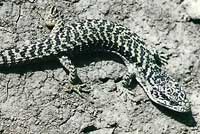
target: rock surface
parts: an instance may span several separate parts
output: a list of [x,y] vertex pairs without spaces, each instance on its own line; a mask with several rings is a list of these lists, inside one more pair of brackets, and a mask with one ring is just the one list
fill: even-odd
[[192,113],[186,114],[172,112],[162,107],[157,106],[150,101],[140,86],[136,82],[131,91],[134,95],[129,95],[119,92],[116,88],[116,84],[121,78],[126,70],[126,67],[121,63],[119,59],[112,56],[103,54],[75,57],[74,61],[78,69],[78,74],[81,80],[86,83],[91,91],[90,93],[83,93],[83,96],[89,99],[84,99],[75,93],[70,94],[65,92],[63,83],[67,82],[68,76],[58,62],[52,59],[35,63],[12,68],[0,73],[0,133],[4,134],[17,133],[48,133],[52,134],[57,133],[63,133],[70,134],[74,133],[105,134],[188,134],[195,134],[200,133],[200,62],[199,58],[200,52],[200,23],[187,22],[181,20],[185,10],[179,10],[183,1],[179,0],[161,0],[157,1],[131,0],[58,0],[57,2],[44,0],[2,0],[0,4],[0,48],[2,49],[10,47],[27,45],[31,42],[43,39],[48,36],[50,31],[45,27],[44,22],[45,8],[53,3],[62,10],[66,21],[88,18],[103,18],[121,23],[128,27],[144,39],[149,48],[156,49],[165,53],[169,59],[168,63],[165,67],[173,76],[183,84],[190,100],[192,105]]
[[189,18],[195,20],[200,20],[200,7],[199,9],[200,5],[200,1],[198,0],[185,0],[181,5],[184,10],[185,8],[185,11]]

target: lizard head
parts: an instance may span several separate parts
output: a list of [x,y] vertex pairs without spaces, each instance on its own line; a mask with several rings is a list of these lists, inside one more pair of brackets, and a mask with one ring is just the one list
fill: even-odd
[[186,98],[186,94],[181,85],[173,78],[166,73],[166,72],[159,69],[155,69],[155,68],[151,70],[155,72],[148,78],[147,79],[146,86],[143,86],[144,89],[150,99],[154,102],[165,107],[174,111],[181,112],[187,112],[191,111],[190,103],[188,99]]
[[188,99],[186,98],[186,94],[182,89],[182,88],[177,82],[173,81],[167,81],[169,82],[165,84],[160,87],[158,86],[157,88],[161,89],[159,90],[158,90],[154,87],[152,91],[151,90],[151,94],[154,99],[154,101],[161,105],[166,107],[172,110],[179,112],[189,112],[190,110],[190,103]]

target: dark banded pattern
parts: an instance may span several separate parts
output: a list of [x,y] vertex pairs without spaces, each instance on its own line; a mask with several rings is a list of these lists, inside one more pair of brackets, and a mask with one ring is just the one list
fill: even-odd
[[15,64],[19,62],[52,55],[71,55],[89,51],[100,52],[104,51],[111,52],[117,54],[126,62],[128,69],[128,73],[131,75],[136,74],[136,80],[138,81],[152,101],[173,110],[180,112],[186,112],[190,110],[190,105],[185,93],[180,85],[170,76],[164,71],[160,67],[157,63],[155,57],[155,53],[146,48],[145,44],[141,38],[137,34],[133,33],[127,28],[117,23],[112,22],[105,20],[83,20],[70,24],[65,24],[61,21],[54,27],[50,36],[45,41],[34,44],[20,48],[6,49],[0,52],[0,64]]

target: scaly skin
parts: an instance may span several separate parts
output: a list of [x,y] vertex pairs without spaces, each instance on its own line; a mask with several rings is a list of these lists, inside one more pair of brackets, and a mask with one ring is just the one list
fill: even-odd
[[134,75],[139,83],[147,94],[150,99],[154,102],[165,107],[178,112],[190,112],[190,104],[187,98],[185,93],[180,85],[164,70],[158,65],[155,56],[155,54],[146,48],[144,43],[135,33],[131,33],[129,29],[119,24],[105,20],[83,20],[70,24],[66,24],[60,20],[56,22],[51,34],[48,39],[43,42],[39,42],[31,45],[27,47],[8,49],[1,51],[0,56],[0,64],[8,65],[15,64],[29,60],[40,58],[47,56],[55,56],[59,57],[64,56],[69,56],[81,53],[94,52],[101,52],[105,51],[117,54],[123,59],[127,66],[128,70],[127,74],[127,79],[131,78],[130,75]]

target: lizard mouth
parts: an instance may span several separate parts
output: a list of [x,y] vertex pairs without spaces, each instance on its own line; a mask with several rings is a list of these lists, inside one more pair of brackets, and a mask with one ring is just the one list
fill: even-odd
[[190,100],[184,100],[186,101],[178,102],[168,101],[162,102],[158,101],[157,103],[169,109],[177,112],[186,113],[191,111],[191,105],[189,101]]

